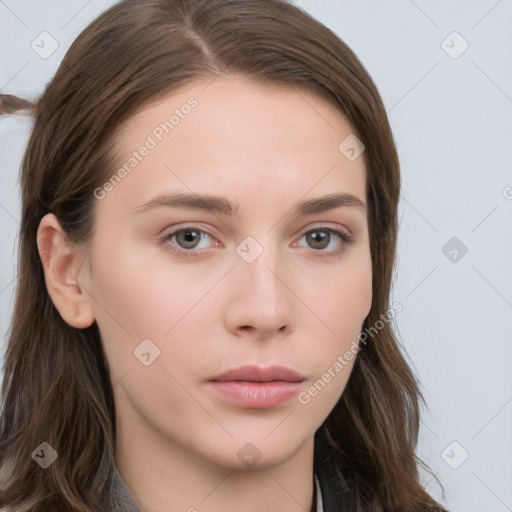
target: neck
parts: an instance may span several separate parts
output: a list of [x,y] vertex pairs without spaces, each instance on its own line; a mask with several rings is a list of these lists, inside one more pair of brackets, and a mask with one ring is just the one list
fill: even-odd
[[140,428],[135,428],[131,424],[118,424],[115,456],[117,469],[141,509],[148,512],[167,510],[180,510],[190,512],[238,512],[242,510],[246,512],[283,512],[312,512],[316,511],[313,474],[313,437],[288,460],[264,464],[264,456],[256,469],[240,469],[240,464],[221,463],[207,458],[198,450],[189,449],[178,443]]

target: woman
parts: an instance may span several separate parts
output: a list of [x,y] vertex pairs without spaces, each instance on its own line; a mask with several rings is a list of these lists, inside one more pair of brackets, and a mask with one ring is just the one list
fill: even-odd
[[5,367],[1,429],[1,505],[4,510],[293,511],[443,511],[419,484],[416,452],[421,392],[401,352],[390,323],[401,304],[389,304],[396,245],[400,181],[398,159],[386,113],[375,85],[352,51],[328,29],[296,7],[279,0],[127,0],[115,5],[91,24],[73,44],[35,109],[35,121],[22,166],[22,210],[19,280]]

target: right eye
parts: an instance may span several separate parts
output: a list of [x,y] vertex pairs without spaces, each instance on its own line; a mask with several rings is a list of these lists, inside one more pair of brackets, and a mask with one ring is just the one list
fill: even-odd
[[171,250],[176,250],[183,253],[187,252],[192,253],[202,252],[204,250],[208,248],[209,244],[213,240],[213,236],[196,226],[188,226],[165,235],[162,239],[162,241],[171,244]]

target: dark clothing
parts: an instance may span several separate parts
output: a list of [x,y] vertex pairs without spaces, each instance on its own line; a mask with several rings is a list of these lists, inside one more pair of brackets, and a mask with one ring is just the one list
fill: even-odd
[[323,429],[320,429],[315,437],[314,460],[314,472],[318,479],[322,495],[324,512],[354,512],[356,505],[355,493],[350,487],[335,461],[335,453],[325,437]]

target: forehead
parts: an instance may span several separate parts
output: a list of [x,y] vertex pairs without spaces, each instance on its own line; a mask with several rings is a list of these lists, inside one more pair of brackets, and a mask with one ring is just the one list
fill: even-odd
[[219,78],[193,84],[153,101],[127,120],[118,132],[115,143],[117,164],[121,166],[131,160],[134,165],[123,185],[126,193],[130,191],[140,197],[146,198],[165,189],[218,193],[238,191],[240,197],[257,194],[270,200],[289,195],[297,200],[311,191],[319,194],[341,191],[365,198],[365,167],[363,157],[350,161],[339,149],[340,143],[353,134],[353,129],[347,119],[331,104],[314,93],[286,85],[268,85],[237,78]]

